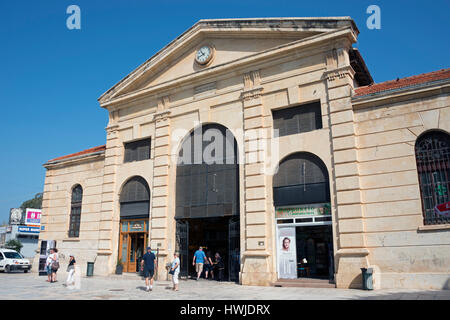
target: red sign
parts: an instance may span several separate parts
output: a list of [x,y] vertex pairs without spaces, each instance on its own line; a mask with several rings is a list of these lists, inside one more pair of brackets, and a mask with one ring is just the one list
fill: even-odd
[[450,216],[450,202],[448,202],[435,206],[434,210],[436,214],[442,215],[447,217]]
[[41,212],[41,210],[39,209],[34,209],[26,208],[25,223],[25,225],[29,225],[40,226]]

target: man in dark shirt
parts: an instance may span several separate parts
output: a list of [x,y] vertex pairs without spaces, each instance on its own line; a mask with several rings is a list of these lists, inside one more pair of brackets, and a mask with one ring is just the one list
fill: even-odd
[[[150,247],[147,247],[147,251],[142,258],[141,263],[141,270],[143,270],[145,279],[146,287],[146,291],[152,291],[153,283],[154,268],[157,267],[157,263],[156,258]],[[149,277],[150,279],[150,287],[149,284]]]

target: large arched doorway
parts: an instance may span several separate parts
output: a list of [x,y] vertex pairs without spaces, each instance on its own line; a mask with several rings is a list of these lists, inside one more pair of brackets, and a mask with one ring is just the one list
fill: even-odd
[[334,276],[334,261],[330,197],[328,172],[324,163],[315,155],[304,152],[300,152],[290,155],[281,161],[277,172],[273,178],[273,196],[276,215],[277,233],[278,278],[283,279],[292,279],[305,277],[310,278],[321,278],[333,280]]
[[206,247],[205,251],[213,256],[217,251],[225,261],[224,280],[237,281],[239,277],[240,256],[239,229],[239,173],[237,144],[233,135],[223,126],[216,124],[208,124],[200,127],[193,131],[183,142],[178,156],[176,179],[176,248],[180,253],[181,267],[180,276],[186,276],[195,275],[195,270],[192,264],[192,256],[199,246]]
[[148,234],[149,213],[150,203],[150,191],[147,182],[142,177],[136,176],[129,179],[124,185],[120,194],[120,226],[119,249],[119,259],[122,263],[124,272],[138,272],[141,258],[145,252],[145,248],[147,244]]

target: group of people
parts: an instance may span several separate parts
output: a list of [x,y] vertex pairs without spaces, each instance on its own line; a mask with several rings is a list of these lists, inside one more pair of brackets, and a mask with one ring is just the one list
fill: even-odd
[[[144,275],[146,287],[146,291],[152,291],[153,287],[155,268],[157,268],[157,260],[155,254],[151,251],[151,247],[147,247],[147,252],[142,256],[141,263],[141,270]],[[180,269],[180,262],[179,255],[176,251],[174,254],[174,258],[171,264],[171,267],[169,272],[172,276],[173,290],[178,291],[179,278],[178,280]]]
[[[224,263],[219,253],[216,253],[213,260],[210,252],[205,254],[202,247],[200,247],[195,253],[193,259],[193,266],[195,266],[197,274],[196,280],[199,280],[204,268],[205,272],[205,277],[207,280],[210,273],[212,280],[214,277],[214,272],[216,272],[219,281],[223,280]],[[152,252],[150,247],[147,247],[147,252],[142,256],[141,263],[141,270],[144,274],[146,289],[147,292],[152,291],[154,278],[155,268],[157,268],[157,260],[155,254]],[[179,284],[180,262],[179,253],[175,251],[174,257],[171,263],[169,272],[172,276],[172,281],[173,285],[172,290],[177,291],[179,290]]]
[[[57,272],[60,267],[58,249],[52,248],[46,260],[46,264],[45,265],[48,278],[46,281],[52,283],[57,282]],[[69,286],[74,285],[75,281],[74,279],[75,267],[76,261],[74,256],[70,253],[69,263],[67,269],[68,276],[64,285]]]
[[192,265],[195,266],[197,275],[196,281],[197,279],[198,281],[204,269],[205,273],[205,279],[208,279],[208,274],[212,275],[210,279],[214,279],[214,273],[215,271],[219,281],[223,281],[224,264],[223,260],[218,252],[215,253],[214,260],[211,257],[211,252],[209,251],[205,254],[201,245],[198,250],[194,254],[193,261]]
[[[202,247],[200,247],[195,253],[193,259],[193,265],[196,268],[197,276],[196,280],[199,280],[204,268],[205,272],[205,279],[208,279],[208,275],[210,274],[213,280],[215,271],[218,276],[218,280],[222,282],[223,278],[224,263],[219,253],[216,253],[213,260],[210,252],[205,254]],[[141,271],[143,271],[146,287],[146,291],[152,291],[154,278],[155,268],[157,268],[157,260],[155,254],[152,252],[150,247],[147,247],[147,252],[142,256],[141,263]],[[45,265],[48,277],[47,281],[52,283],[57,282],[57,272],[60,267],[58,250],[55,248],[51,248]],[[178,291],[180,267],[180,262],[179,253],[175,251],[173,260],[169,272],[172,276],[173,290]],[[71,253],[67,270],[68,275],[65,285],[68,286],[74,285],[74,278],[76,259]]]

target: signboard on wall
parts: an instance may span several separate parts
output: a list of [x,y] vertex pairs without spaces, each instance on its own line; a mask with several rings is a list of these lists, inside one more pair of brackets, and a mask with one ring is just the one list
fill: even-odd
[[278,255],[278,261],[279,279],[293,279],[297,278],[297,268],[296,245],[296,227],[284,227],[278,229],[278,249],[277,247]]
[[436,206],[435,207],[434,209],[435,213],[446,217],[450,216],[450,202],[445,202],[447,203],[440,204]]
[[18,228],[18,232],[20,233],[33,234],[39,234],[40,232],[40,228],[38,227],[23,226],[19,226]]
[[327,215],[331,215],[331,207],[330,203],[322,203],[318,204],[301,205],[293,207],[276,207],[276,218],[293,218],[301,216],[308,216]]
[[28,208],[27,207],[25,216],[25,220],[24,224],[27,225],[41,226],[40,225],[41,215],[41,211],[40,209],[36,209]]

